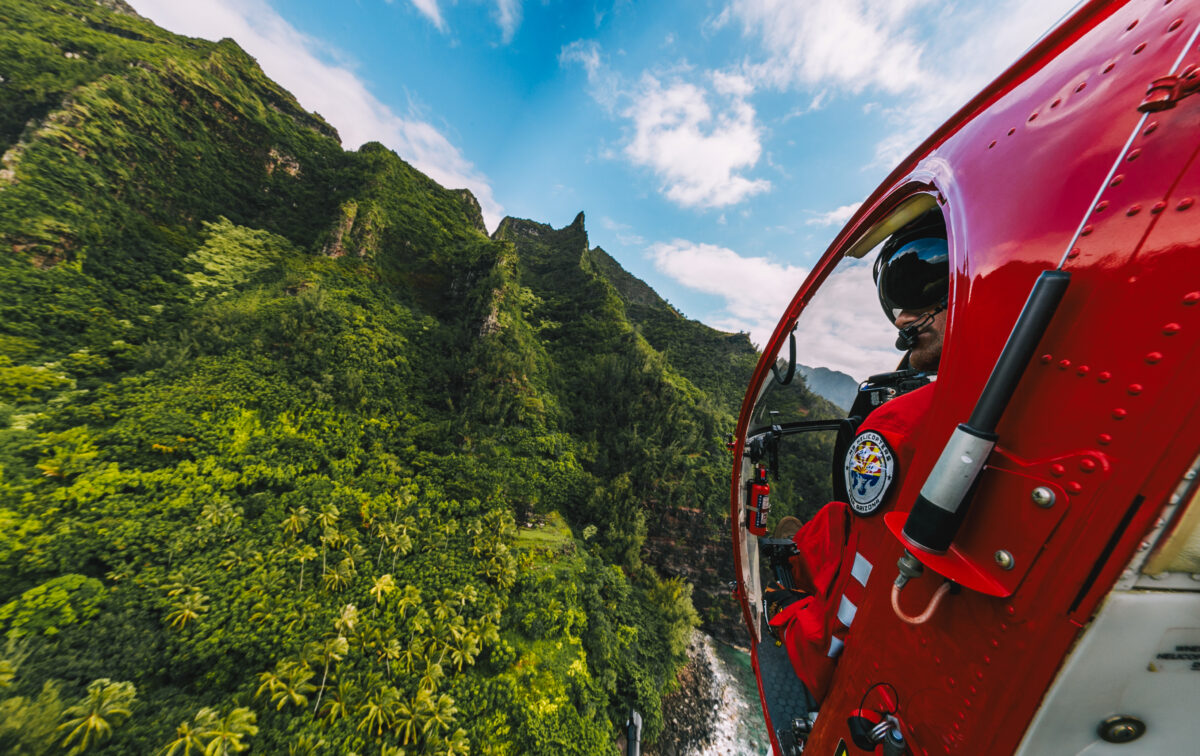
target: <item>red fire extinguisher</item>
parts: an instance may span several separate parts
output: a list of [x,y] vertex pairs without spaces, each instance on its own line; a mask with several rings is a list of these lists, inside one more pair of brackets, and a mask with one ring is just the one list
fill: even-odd
[[767,479],[767,471],[765,467],[757,466],[754,472],[754,478],[749,484],[749,495],[747,509],[747,528],[753,534],[759,536],[765,536],[767,531],[767,521],[770,509],[770,491]]

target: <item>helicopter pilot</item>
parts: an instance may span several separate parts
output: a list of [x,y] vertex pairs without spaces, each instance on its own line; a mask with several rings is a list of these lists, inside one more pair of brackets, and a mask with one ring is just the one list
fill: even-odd
[[[895,496],[888,496],[915,453],[923,417],[930,407],[933,384],[928,384],[883,403],[865,418],[846,452],[845,481],[848,501],[831,501],[791,537],[798,554],[790,559],[795,590],[767,590],[767,603],[777,602],[769,621],[787,651],[794,669],[817,705],[825,696],[874,565],[887,561],[899,546],[882,526],[864,527],[864,523],[896,505]],[[950,271],[946,225],[936,207],[901,228],[884,243],[875,262],[874,273],[880,304],[898,331],[896,346],[906,352],[899,368],[937,373],[946,329]]]

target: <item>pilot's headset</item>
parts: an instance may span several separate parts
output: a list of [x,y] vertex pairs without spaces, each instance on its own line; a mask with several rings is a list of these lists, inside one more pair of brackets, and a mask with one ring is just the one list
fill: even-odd
[[942,214],[936,207],[923,214],[892,235],[883,245],[874,265],[873,273],[880,303],[889,320],[893,323],[903,310],[918,312],[936,307],[943,309],[948,301],[949,277],[949,256],[946,227]]

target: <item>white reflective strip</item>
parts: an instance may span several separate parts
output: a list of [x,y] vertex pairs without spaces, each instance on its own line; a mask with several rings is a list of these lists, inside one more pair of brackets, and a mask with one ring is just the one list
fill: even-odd
[[854,561],[851,572],[852,577],[865,587],[869,579],[873,566],[870,562],[859,553],[856,552]]
[[838,610],[837,616],[840,622],[849,628],[853,621],[857,611],[856,605],[850,601],[847,597],[843,595]]
[[826,655],[830,658],[836,658],[840,655],[844,646],[844,642],[835,636],[831,638],[830,648]]

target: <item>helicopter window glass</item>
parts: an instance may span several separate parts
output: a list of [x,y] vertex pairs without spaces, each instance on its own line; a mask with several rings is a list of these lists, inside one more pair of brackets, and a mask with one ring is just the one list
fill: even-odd
[[[796,329],[796,375],[791,384],[782,385],[771,375],[756,405],[751,423],[751,430],[778,423],[845,417],[854,402],[860,384],[870,376],[896,370],[903,354],[896,349],[897,328],[882,314],[872,272],[874,255],[870,254],[860,259],[844,258],[819,289],[799,318]],[[777,361],[780,373],[785,373],[790,354],[786,340]]]

